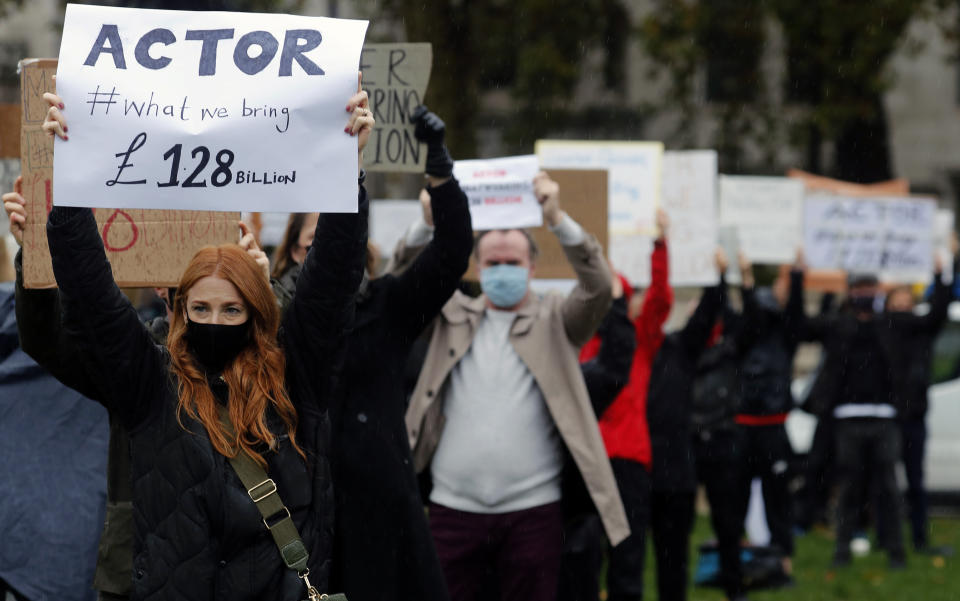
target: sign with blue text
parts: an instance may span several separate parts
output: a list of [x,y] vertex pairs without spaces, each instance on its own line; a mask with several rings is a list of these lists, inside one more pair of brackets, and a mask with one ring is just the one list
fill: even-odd
[[472,223],[474,231],[534,227],[542,226],[542,210],[534,192],[533,180],[539,171],[539,162],[535,155],[456,161],[454,173],[469,201]]
[[270,14],[149,10],[67,5],[56,82],[69,128],[67,141],[57,140],[54,158],[55,204],[69,206],[251,211],[353,212],[357,210],[357,140],[343,131],[351,115],[344,108],[357,89],[360,54],[368,23],[362,21]]

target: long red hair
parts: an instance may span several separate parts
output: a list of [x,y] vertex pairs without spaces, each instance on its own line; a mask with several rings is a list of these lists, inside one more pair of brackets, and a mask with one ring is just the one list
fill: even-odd
[[[267,462],[255,448],[260,442],[275,449],[275,438],[267,426],[267,408],[271,405],[285,424],[291,443],[300,455],[306,457],[296,442],[297,413],[285,389],[285,357],[276,340],[280,317],[278,304],[259,266],[251,256],[238,245],[225,244],[217,247],[209,246],[198,251],[188,265],[180,281],[173,308],[167,347],[170,351],[173,372],[178,376],[178,420],[183,426],[182,417],[183,412],[203,424],[216,451],[228,457],[235,457],[242,448],[265,468]],[[251,342],[225,369],[222,375],[229,389],[228,409],[236,434],[230,437],[220,422],[215,398],[202,369],[187,348],[186,298],[189,291],[201,278],[215,275],[232,283],[245,303],[248,310]]]

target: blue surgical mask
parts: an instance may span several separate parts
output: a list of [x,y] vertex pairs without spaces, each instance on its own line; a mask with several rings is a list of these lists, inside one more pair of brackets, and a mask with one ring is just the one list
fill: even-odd
[[508,308],[518,305],[527,293],[529,272],[527,268],[515,265],[501,264],[484,268],[481,272],[481,288],[495,307]]

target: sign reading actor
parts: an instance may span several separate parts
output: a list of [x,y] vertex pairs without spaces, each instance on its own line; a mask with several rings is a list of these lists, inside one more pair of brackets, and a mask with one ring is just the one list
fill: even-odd
[[353,212],[356,208],[356,138],[344,135],[346,101],[356,92],[360,52],[367,27],[366,21],[249,13],[163,11],[68,5],[57,73],[57,89],[64,102],[70,141],[57,141],[54,163],[54,185],[58,205],[136,208]]

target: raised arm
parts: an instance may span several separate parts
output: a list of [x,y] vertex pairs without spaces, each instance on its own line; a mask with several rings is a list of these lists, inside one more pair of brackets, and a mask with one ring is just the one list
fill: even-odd
[[669,220],[664,210],[658,210],[657,219],[660,235],[654,243],[654,248],[651,255],[651,283],[645,294],[640,312],[634,322],[638,344],[649,346],[662,335],[663,327],[671,312],[673,303],[673,292],[669,282],[669,260],[667,242]]
[[636,344],[632,324],[627,316],[627,305],[622,293],[618,295],[614,292],[615,300],[597,331],[601,344],[598,354],[581,366],[588,393],[598,419],[613,402],[629,379]]
[[715,325],[726,303],[726,288],[725,275],[728,265],[728,261],[725,253],[722,248],[718,248],[715,253],[715,261],[720,277],[720,281],[717,285],[705,288],[695,311],[679,334],[680,341],[685,353],[692,358],[696,359],[705,348]]
[[425,107],[419,107],[413,116],[417,138],[428,144],[426,174],[429,186],[420,194],[424,217],[422,227],[432,238],[408,267],[396,276],[389,275],[383,276],[397,278],[388,307],[392,315],[391,323],[398,327],[400,335],[412,340],[436,316],[455,290],[468,265],[473,242],[471,220],[467,198],[452,175],[453,162],[444,144],[445,124]]
[[[54,355],[53,359],[79,363],[85,375],[72,382],[85,388],[84,394],[102,403],[117,416],[128,429],[134,429],[151,411],[151,401],[158,398],[157,391],[167,384],[168,371],[163,349],[155,344],[127,297],[122,294],[114,281],[94,216],[90,209],[54,206],[48,217],[47,235],[54,273],[59,289],[59,303],[62,310],[62,331],[58,334],[61,356]],[[66,122],[60,111],[63,106],[62,99],[47,92],[44,97],[50,106],[43,128],[50,135],[58,135],[65,141]],[[60,366],[57,370],[69,369],[74,376],[80,372],[74,368]],[[47,310],[52,310],[52,297],[47,297]]]
[[[920,317],[919,328],[932,336],[936,336],[946,322],[948,314],[948,310],[951,299],[951,292],[950,287],[944,280],[942,271],[943,266],[939,257],[936,261],[933,289],[930,301],[930,310],[927,314]],[[954,279],[958,278],[957,261],[953,260]]]
[[534,193],[543,210],[544,222],[557,237],[569,262],[577,276],[578,283],[564,301],[562,308],[563,322],[568,339],[577,347],[584,345],[593,335],[609,309],[611,302],[611,272],[603,256],[603,250],[599,242],[560,208],[559,200],[560,186],[543,171],[534,178]]

